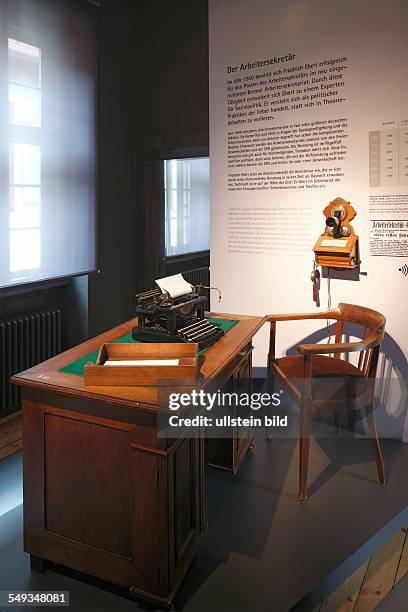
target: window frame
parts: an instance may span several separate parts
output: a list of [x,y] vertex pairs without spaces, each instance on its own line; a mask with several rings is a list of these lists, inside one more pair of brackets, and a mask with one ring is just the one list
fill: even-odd
[[185,159],[209,157],[209,149],[208,145],[193,146],[140,151],[136,152],[135,193],[136,202],[142,202],[142,206],[137,208],[137,220],[144,229],[144,240],[138,246],[135,255],[142,263],[143,273],[135,279],[135,287],[138,292],[152,287],[156,279],[166,275],[166,270],[176,267],[178,263],[204,261],[209,264],[210,250],[180,255],[166,256],[165,251],[165,229],[164,172],[164,161],[170,159]]

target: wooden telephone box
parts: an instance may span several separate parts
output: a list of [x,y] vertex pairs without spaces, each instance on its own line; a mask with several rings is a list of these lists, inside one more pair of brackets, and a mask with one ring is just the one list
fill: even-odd
[[338,197],[327,205],[323,212],[326,218],[326,227],[324,232],[319,238],[314,246],[315,260],[316,265],[349,269],[357,267],[360,263],[359,256],[359,252],[358,237],[350,223],[354,219],[356,212],[349,202],[346,201],[342,198]]

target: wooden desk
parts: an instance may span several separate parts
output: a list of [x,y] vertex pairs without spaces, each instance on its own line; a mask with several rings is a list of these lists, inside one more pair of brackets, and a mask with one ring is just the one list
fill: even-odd
[[[164,605],[170,604],[190,564],[203,532],[203,476],[204,454],[203,441],[196,433],[189,438],[162,439],[157,437],[156,421],[160,412],[169,410],[158,402],[158,389],[141,387],[85,387],[81,376],[59,372],[60,368],[98,348],[102,344],[127,334],[137,323],[132,320],[13,377],[13,382],[21,386],[23,417],[24,482],[24,549],[31,554],[33,568],[44,569],[46,560],[69,567],[126,588],[134,595]],[[264,322],[264,318],[222,314],[217,316],[238,319],[238,323],[200,358],[201,388],[215,384],[219,387],[250,363],[253,337]],[[234,471],[244,452],[234,447],[231,453]]]

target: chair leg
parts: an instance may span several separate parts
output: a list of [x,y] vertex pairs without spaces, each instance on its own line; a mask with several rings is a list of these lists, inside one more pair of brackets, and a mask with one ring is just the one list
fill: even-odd
[[307,500],[307,482],[309,458],[311,420],[312,398],[312,358],[310,354],[304,355],[303,374],[303,399],[300,411],[299,430],[299,498],[302,502]]
[[310,437],[300,437],[299,440],[299,492],[298,496],[300,501],[307,501],[307,485],[308,467],[309,459]]
[[335,437],[338,438],[340,437],[340,413],[337,411],[335,411],[334,414],[334,421]]
[[[267,386],[267,387],[269,395],[273,395],[275,391],[276,382],[276,378],[274,374],[270,371],[269,366],[269,361],[268,364]],[[271,427],[269,428],[265,427],[265,439],[270,442],[273,438],[273,428]]]
[[310,439],[310,408],[307,401],[306,404],[302,410],[300,416],[299,443],[299,501],[307,501],[307,483],[309,459]]
[[347,412],[347,424],[349,432],[355,432],[357,418],[356,407],[355,390],[353,381],[347,378],[345,385],[346,392]]
[[374,413],[373,402],[366,409],[366,415],[368,427],[368,433],[371,439],[375,455],[376,463],[377,467],[378,477],[380,485],[385,486],[385,480],[384,467],[382,455],[375,422]]

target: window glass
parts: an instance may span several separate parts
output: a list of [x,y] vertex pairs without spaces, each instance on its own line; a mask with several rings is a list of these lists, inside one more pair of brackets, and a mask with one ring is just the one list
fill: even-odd
[[9,82],[9,122],[13,124],[32,127],[41,127],[41,92],[39,90]]
[[0,156],[5,172],[1,173],[0,214],[0,288],[9,286],[90,272],[96,268],[95,206],[96,150],[96,92],[97,24],[96,13],[84,3],[69,2],[30,2],[24,11],[22,2],[0,2],[1,31],[7,33],[6,43],[0,50],[0,110]]
[[39,48],[11,38],[8,38],[9,81],[23,85],[40,88],[41,84],[41,79],[40,64],[41,52]]
[[209,194],[209,158],[191,158],[190,159],[164,160],[165,212],[165,248],[166,256],[171,256],[207,250],[210,248],[210,217]]
[[[28,273],[41,269],[41,145],[18,142],[10,142],[9,147],[9,272],[15,281],[26,279],[24,274],[19,277],[19,273]],[[41,115],[41,67],[40,63],[41,53],[40,49],[9,37],[8,42],[8,52],[9,80],[8,85],[9,123],[16,126],[37,128],[36,133],[30,137],[40,141]],[[28,138],[28,134],[23,131],[18,133],[23,139]]]

